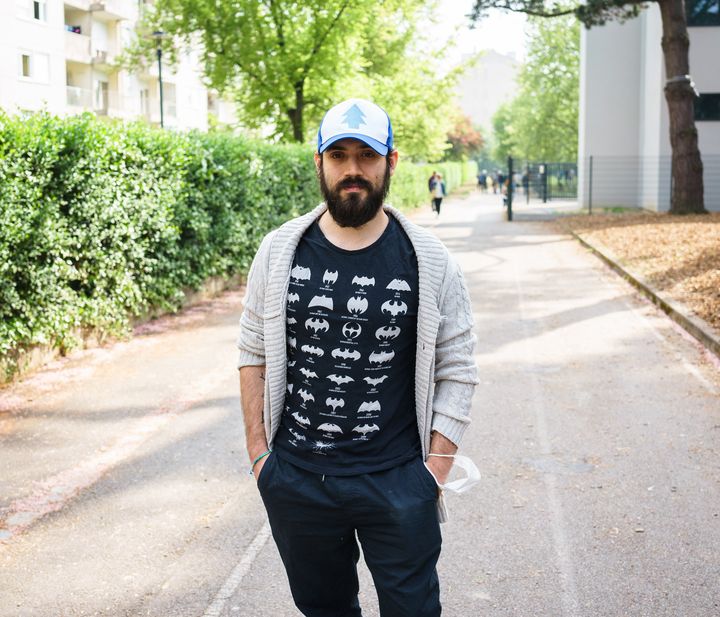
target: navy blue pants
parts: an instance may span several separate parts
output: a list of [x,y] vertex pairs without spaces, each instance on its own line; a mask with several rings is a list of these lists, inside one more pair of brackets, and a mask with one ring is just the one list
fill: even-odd
[[358,595],[359,586],[356,566],[359,559],[358,539],[376,587],[381,617],[438,617],[441,613],[436,565],[441,550],[441,537],[436,509],[437,489],[434,479],[420,458],[390,470],[347,477],[324,476],[303,470],[272,453],[268,458],[258,478],[258,486],[267,511],[273,535],[286,570],[295,604],[305,617],[361,617]]

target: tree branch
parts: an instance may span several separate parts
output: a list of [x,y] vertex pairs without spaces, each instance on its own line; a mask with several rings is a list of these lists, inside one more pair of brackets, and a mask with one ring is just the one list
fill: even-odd
[[306,74],[310,69],[312,65],[312,62],[319,52],[328,36],[337,24],[346,9],[350,3],[350,0],[346,0],[335,15],[325,33],[320,36],[319,40],[316,41],[303,67],[303,73]]

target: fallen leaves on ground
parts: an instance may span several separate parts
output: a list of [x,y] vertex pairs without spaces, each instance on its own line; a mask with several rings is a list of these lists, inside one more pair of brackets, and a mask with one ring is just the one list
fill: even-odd
[[607,247],[621,264],[632,272],[641,276],[657,291],[662,295],[681,302],[693,311],[696,315],[716,328],[720,330],[720,212],[704,215],[674,216],[667,214],[642,212],[563,217],[553,222],[567,233],[574,231],[592,244]]

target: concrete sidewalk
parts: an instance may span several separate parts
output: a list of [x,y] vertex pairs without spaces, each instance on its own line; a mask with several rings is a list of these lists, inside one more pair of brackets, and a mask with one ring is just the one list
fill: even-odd
[[477,460],[484,474],[483,487],[468,498],[449,498],[456,517],[446,526],[446,549],[443,559],[446,607],[448,615],[607,615],[720,615],[720,405],[717,368],[697,344],[680,334],[674,324],[575,242],[534,223],[505,223],[497,200],[475,194],[460,203],[449,204],[434,228],[460,259],[470,283],[476,314],[481,381],[474,404],[475,419],[463,449]]
[[[580,245],[538,223],[507,223],[498,198],[472,193],[463,199],[446,199],[439,219],[427,209],[412,216],[441,237],[463,266],[474,303],[481,383],[474,398],[474,419],[461,449],[481,467],[483,483],[469,494],[448,497],[452,520],[444,527],[444,550],[439,567],[446,616],[712,616],[720,614],[720,370],[676,326]],[[7,541],[0,545],[0,617],[74,615],[295,617],[276,548],[269,539],[261,504],[247,471],[234,365],[238,293],[229,296],[164,322],[133,341],[76,359],[0,394],[0,472],[0,530]],[[366,617],[378,616],[368,573],[363,569],[362,598]]]

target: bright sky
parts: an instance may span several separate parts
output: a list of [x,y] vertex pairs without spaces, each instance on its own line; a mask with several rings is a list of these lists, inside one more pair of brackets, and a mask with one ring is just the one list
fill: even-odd
[[[525,55],[525,45],[524,28],[526,21],[526,15],[502,11],[494,11],[478,23],[472,31],[469,27],[469,19],[465,16],[470,13],[473,4],[473,0],[440,0],[437,14],[443,20],[437,27],[437,33],[444,41],[453,36],[457,42],[456,50],[450,57],[453,63],[458,62],[463,55],[486,49],[493,49],[504,54],[514,54],[518,60],[523,60]],[[462,26],[457,34],[453,35],[454,29],[458,25]]]

